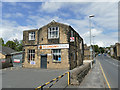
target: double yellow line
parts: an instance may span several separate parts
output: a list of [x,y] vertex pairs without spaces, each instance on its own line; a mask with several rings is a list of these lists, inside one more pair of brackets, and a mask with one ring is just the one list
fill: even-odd
[[99,61],[99,63],[100,67],[102,71],[104,77],[110,90],[111,90],[110,84],[109,83],[107,79],[103,69],[100,63]]

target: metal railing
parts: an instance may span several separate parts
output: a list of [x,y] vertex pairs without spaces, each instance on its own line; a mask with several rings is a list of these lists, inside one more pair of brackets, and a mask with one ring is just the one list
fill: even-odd
[[[52,80],[42,85],[37,87],[37,88],[34,89],[37,90],[39,89],[43,90],[43,87],[51,83],[51,82],[52,84],[48,88],[51,88],[55,83],[58,82],[62,77],[65,76],[66,74],[68,74],[68,86],[70,84],[70,72],[67,72],[61,75],[61,76],[59,76],[57,78],[52,79]],[[54,83],[52,83],[53,81]],[[55,81],[55,82],[54,81]]]

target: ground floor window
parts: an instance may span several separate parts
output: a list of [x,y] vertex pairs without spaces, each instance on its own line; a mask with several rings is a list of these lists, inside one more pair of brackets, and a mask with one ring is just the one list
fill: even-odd
[[35,50],[33,48],[32,50],[28,50],[28,62],[36,60],[35,59]]
[[53,61],[61,61],[61,49],[54,49],[52,50],[53,54]]

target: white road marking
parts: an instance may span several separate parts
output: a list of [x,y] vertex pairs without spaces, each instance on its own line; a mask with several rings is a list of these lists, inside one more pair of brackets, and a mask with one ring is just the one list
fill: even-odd
[[104,61],[108,61],[106,62],[110,63],[118,67],[119,65],[111,62],[107,60]]

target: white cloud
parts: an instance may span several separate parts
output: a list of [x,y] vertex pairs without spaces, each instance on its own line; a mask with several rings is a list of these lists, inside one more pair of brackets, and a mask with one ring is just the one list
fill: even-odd
[[10,5],[15,6],[17,5],[16,2],[9,2]]
[[22,17],[25,16],[21,13],[18,12],[14,14],[16,15],[14,16],[18,17]]
[[18,18],[23,17],[25,16],[21,13],[17,12],[15,13],[5,13],[3,16],[3,17],[8,18],[15,17],[13,18],[17,18],[20,17]]
[[39,12],[44,11],[50,13],[55,12],[59,10],[63,4],[63,3],[50,2],[44,2],[44,4],[43,2],[41,6],[40,6],[38,11],[41,11]]
[[[117,10],[117,6],[114,6],[118,4],[114,3],[86,3],[86,6],[85,3],[67,3],[45,2],[41,4],[43,5],[39,7],[39,16],[38,13],[34,15],[29,14],[26,21],[28,22],[25,24],[29,24],[26,26],[20,26],[15,22],[8,21],[4,22],[3,23],[3,37],[7,39],[11,39],[12,40],[14,38],[22,39],[22,31],[25,29],[39,28],[47,24],[54,19],[54,20],[58,22],[63,23],[70,25],[81,35],[84,40],[85,43],[89,44],[89,20],[88,15],[93,14],[95,14],[95,16],[92,20],[92,25],[95,29],[92,30],[92,34],[96,35],[95,36],[95,44],[97,44],[100,46],[108,46],[111,44],[115,44],[113,43],[117,42],[117,34],[116,36],[117,30]],[[43,15],[41,17],[40,13],[45,12],[50,13],[54,13],[58,12],[60,8],[67,8],[72,11],[72,13],[77,16],[72,16],[76,18],[74,18],[66,19],[58,17],[57,14],[52,16],[48,15],[50,14]],[[66,17],[68,16],[70,15],[65,12],[60,12],[58,13]],[[24,15],[19,13],[17,14],[13,14],[17,16],[14,17],[23,17]],[[109,30],[113,29],[116,32],[112,32]],[[6,13],[6,17],[10,17],[9,13],[8,16]],[[67,7],[73,7],[70,9]],[[6,35],[6,33],[9,33],[9,35]],[[24,5],[23,7],[25,8]]]
[[10,18],[11,16],[11,14],[9,12],[8,14],[4,14],[5,19],[6,18]]
[[13,21],[3,20],[2,23],[2,29],[1,27],[2,36],[6,43],[7,40],[12,40],[16,38],[19,40],[22,40],[23,38],[23,33],[22,35],[23,31],[24,30],[35,29],[34,26],[28,25],[30,26],[21,26],[16,23],[18,22]]
[[[101,34],[102,32],[102,30],[100,30],[92,29],[91,32],[91,36],[97,36]],[[82,35],[85,39],[85,37],[90,37],[90,31],[86,31],[88,32],[86,32]]]
[[2,0],[2,2],[118,2],[120,0]]
[[32,7],[27,4],[23,3],[19,3],[19,4],[22,8],[29,9]]
[[112,29],[116,29],[117,31],[118,20],[117,22],[118,18],[118,5],[117,7],[118,3],[111,3],[105,2],[107,3],[88,3],[82,7],[83,6],[76,6],[75,8],[71,8],[72,11],[77,15],[83,14],[87,16],[92,15],[90,14],[94,14],[96,16],[91,20],[94,21],[96,23],[98,23],[96,24],[104,28],[106,28],[111,30]]

